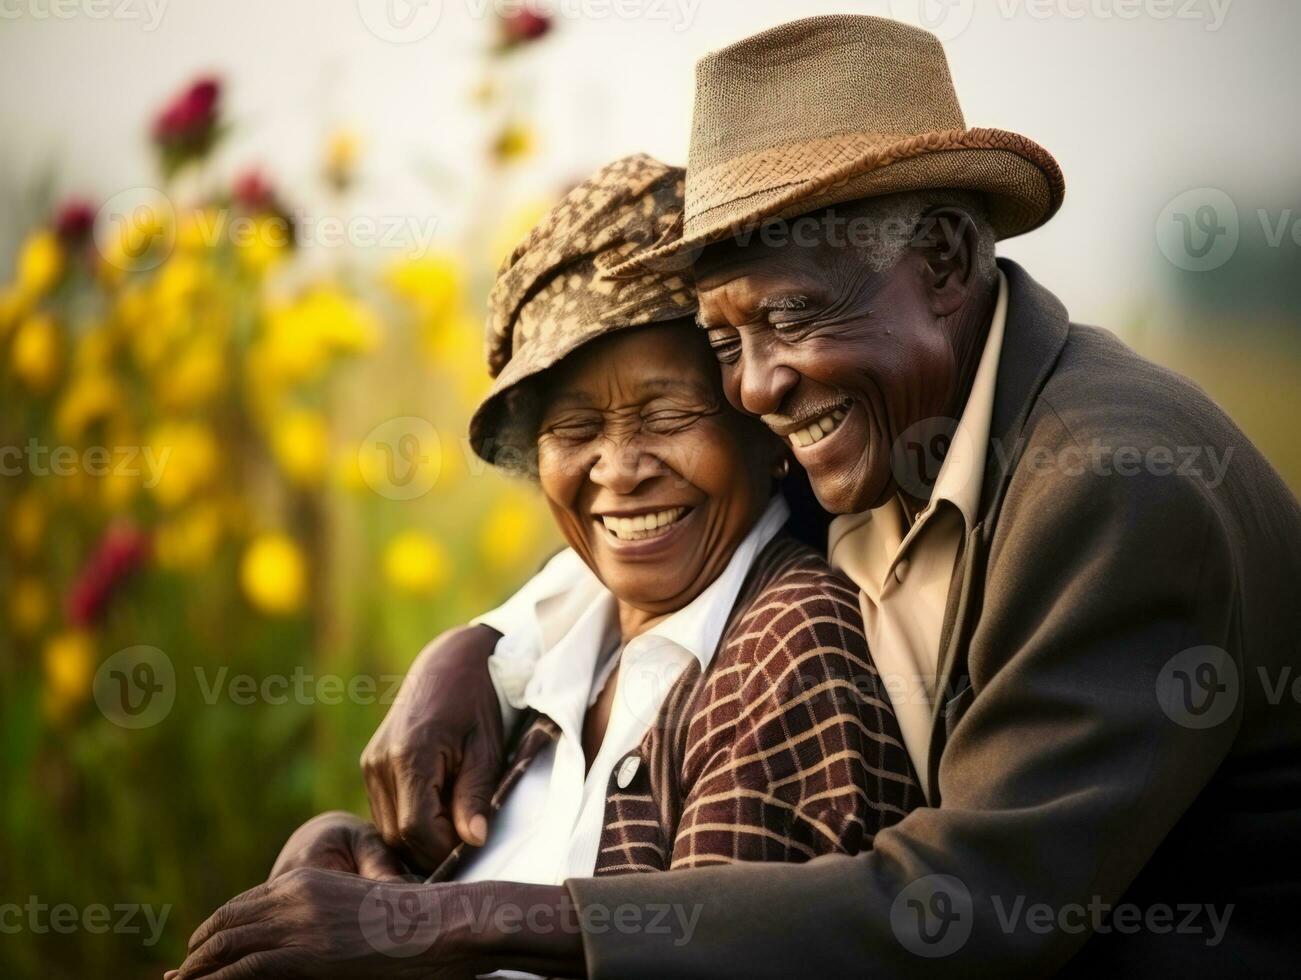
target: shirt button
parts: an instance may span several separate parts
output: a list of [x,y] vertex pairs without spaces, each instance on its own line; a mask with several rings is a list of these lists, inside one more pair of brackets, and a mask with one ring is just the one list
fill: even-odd
[[898,583],[903,583],[907,574],[909,563],[907,559],[903,559],[896,564],[894,571],[894,577]]
[[630,786],[638,771],[640,764],[640,758],[636,755],[631,755],[624,758],[618,768],[616,775],[617,787],[622,790]]

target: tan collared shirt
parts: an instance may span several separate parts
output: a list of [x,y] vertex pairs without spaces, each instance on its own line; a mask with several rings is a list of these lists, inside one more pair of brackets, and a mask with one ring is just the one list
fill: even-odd
[[975,523],[986,459],[1009,291],[1003,273],[999,271],[998,295],[988,335],[968,399],[936,479],[928,505],[911,524],[899,498],[866,513],[837,517],[830,526],[828,554],[831,564],[849,576],[860,588],[860,603],[870,650],[893,703],[908,753],[926,790],[932,710],[935,701],[940,638],[950,584],[962,539]]

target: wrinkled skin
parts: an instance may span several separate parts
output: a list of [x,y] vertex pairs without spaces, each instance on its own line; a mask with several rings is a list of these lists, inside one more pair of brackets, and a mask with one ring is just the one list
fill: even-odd
[[473,945],[463,939],[471,927],[448,888],[416,884],[380,883],[342,872],[300,868],[285,873],[236,897],[221,907],[195,931],[189,942],[187,958],[178,970],[166,973],[166,980],[187,980],[197,977],[231,980],[254,978],[305,978],[349,980],[368,977],[412,977],[461,978],[473,976],[476,969],[465,952]]
[[487,670],[487,661],[501,635],[484,625],[452,629],[429,644],[413,664],[395,702],[363,753],[362,763],[373,819],[385,844],[402,854],[412,868],[432,872],[461,839],[477,846],[486,839],[489,802],[502,766],[503,734],[499,704]]
[[334,811],[317,816],[300,827],[283,846],[267,880],[273,880],[290,871],[309,868],[350,873],[377,881],[406,881],[410,876],[410,872],[399,855],[386,844],[376,827],[349,813]]
[[[900,491],[890,459],[897,440],[920,423],[960,417],[986,338],[996,290],[975,274],[976,237],[963,212],[939,207],[930,213],[932,221],[892,268],[877,273],[842,238],[718,244],[707,249],[695,268],[700,302],[699,324],[706,330],[722,369],[724,391],[734,407],[762,419],[776,435],[786,438],[837,407],[847,416],[825,439],[808,447],[791,446],[796,460],[805,468],[821,504],[832,513],[855,513],[880,506]],[[905,506],[914,513],[924,501],[904,499]]]
[[[539,486],[566,541],[617,599],[624,642],[695,599],[720,575],[772,496],[773,478],[785,452],[760,425],[729,408],[719,387],[717,367],[706,343],[689,319],[613,333],[582,348],[545,376],[545,395],[538,435]],[[602,518],[625,518],[682,508],[684,515],[659,535],[638,541],[621,539],[606,528]]]

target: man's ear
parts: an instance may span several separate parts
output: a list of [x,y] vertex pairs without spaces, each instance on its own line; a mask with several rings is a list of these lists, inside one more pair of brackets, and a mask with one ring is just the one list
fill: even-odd
[[966,301],[973,286],[978,244],[974,221],[964,209],[951,206],[939,206],[928,211],[922,218],[912,243],[922,259],[924,281],[933,315],[939,317],[948,316],[958,311]]

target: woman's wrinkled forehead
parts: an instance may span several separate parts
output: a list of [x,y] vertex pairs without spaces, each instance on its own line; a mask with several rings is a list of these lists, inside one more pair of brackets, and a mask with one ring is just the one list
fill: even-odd
[[721,391],[716,361],[694,327],[676,324],[646,328],[609,336],[577,352],[560,365],[544,386],[544,412],[576,407],[611,409],[647,404],[658,399],[707,404],[717,401]]

